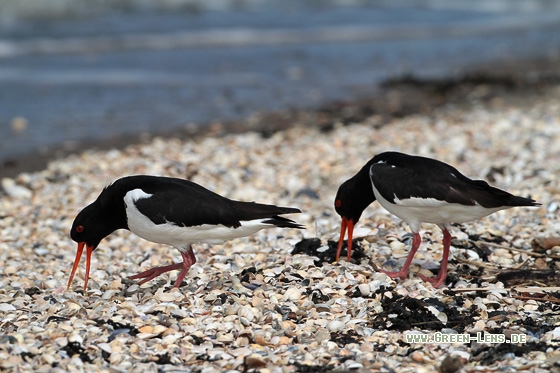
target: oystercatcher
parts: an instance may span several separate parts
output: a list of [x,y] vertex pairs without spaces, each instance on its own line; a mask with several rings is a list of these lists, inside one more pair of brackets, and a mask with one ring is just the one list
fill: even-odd
[[419,274],[421,278],[437,287],[444,283],[447,273],[448,258],[451,240],[451,236],[448,229],[451,222],[460,223],[481,218],[500,210],[518,206],[540,206],[533,199],[516,196],[491,186],[487,182],[480,180],[472,180],[462,174],[455,168],[438,160],[395,152],[385,152],[375,156],[355,175],[340,186],[335,199],[335,210],[342,218],[341,229],[336,258],[339,259],[346,231],[348,231],[348,259],[350,261],[353,229],[366,207],[376,200],[387,210],[408,223],[413,233],[412,247],[402,269],[396,272],[380,271],[392,278],[405,278],[408,273],[410,264],[421,242],[419,231],[422,222],[436,224],[442,229],[444,251],[439,274],[433,278],[428,278]]
[[77,253],[68,283],[69,288],[80,260],[84,247],[86,247],[86,268],[84,293],[87,289],[92,252],[97,248],[101,240],[117,229],[126,229],[149,241],[175,246],[180,252],[184,262],[153,268],[128,278],[141,280],[142,284],[166,272],[173,270],[181,270],[173,286],[179,287],[183,279],[196,260],[191,244],[198,243],[220,244],[232,239],[250,235],[264,228],[278,227],[285,228],[305,228],[295,222],[279,215],[302,212],[296,208],[285,207],[232,200],[219,195],[191,181],[174,178],[140,175],[124,177],[117,180],[104,189],[95,201],[83,209],[74,220],[71,230],[71,238],[78,243]]

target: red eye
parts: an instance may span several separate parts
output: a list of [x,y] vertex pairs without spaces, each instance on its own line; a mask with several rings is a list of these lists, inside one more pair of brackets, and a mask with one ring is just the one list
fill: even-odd
[[335,202],[335,206],[339,208],[342,206],[342,203],[340,199],[337,199]]
[[76,232],[80,233],[83,232],[84,228],[83,225],[80,225],[76,227]]

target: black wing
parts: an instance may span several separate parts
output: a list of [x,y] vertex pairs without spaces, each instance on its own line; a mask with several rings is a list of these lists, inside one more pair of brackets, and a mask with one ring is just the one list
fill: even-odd
[[505,206],[533,206],[537,205],[533,199],[515,196],[507,192],[491,186],[483,180],[473,180],[463,175],[455,168],[443,162],[425,157],[411,156],[400,153],[383,153],[385,157],[372,164],[370,170],[370,177],[380,194],[389,201],[393,202],[396,197],[401,200],[413,197],[422,198],[431,198],[452,203],[467,205],[473,205],[477,203],[486,208],[491,208]]
[[139,211],[150,218],[155,224],[164,224],[168,222],[182,226],[196,226],[204,224],[218,224],[230,227],[239,227],[242,221],[267,218],[271,219],[270,223],[280,226],[299,226],[294,222],[276,215],[291,213],[300,213],[299,209],[231,200],[215,193],[193,182],[187,180],[170,178],[157,178],[157,180],[147,179],[147,182],[138,187],[148,194],[153,196],[137,200],[135,204]]

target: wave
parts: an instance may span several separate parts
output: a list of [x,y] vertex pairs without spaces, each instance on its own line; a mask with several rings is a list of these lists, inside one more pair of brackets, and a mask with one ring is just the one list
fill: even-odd
[[0,40],[0,57],[40,54],[81,54],[104,53],[113,51],[194,48],[235,47],[348,42],[364,42],[444,38],[453,38],[485,36],[507,33],[527,31],[534,28],[557,27],[560,23],[560,14],[548,14],[508,15],[447,24],[422,24],[371,26],[362,25],[358,26],[345,25],[308,28],[261,29],[241,28],[217,29],[154,34],[130,34],[89,37],[39,38],[17,40]]

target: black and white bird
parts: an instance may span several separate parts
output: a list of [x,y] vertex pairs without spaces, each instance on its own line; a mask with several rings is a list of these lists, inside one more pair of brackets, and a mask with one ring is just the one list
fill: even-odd
[[250,235],[264,228],[305,228],[295,222],[279,215],[302,212],[296,208],[278,206],[232,200],[219,195],[193,182],[181,179],[143,175],[122,177],[105,188],[94,202],[83,209],[74,220],[71,230],[71,238],[78,243],[77,253],[68,283],[69,289],[85,246],[86,250],[86,268],[84,293],[87,289],[92,252],[96,249],[102,239],[118,229],[126,229],[149,241],[173,246],[180,251],[184,262],[153,268],[128,278],[141,280],[142,284],[168,271],[181,270],[173,286],[179,287],[183,279],[196,260],[192,247],[193,243],[221,244],[229,240]]
[[401,270],[396,272],[379,270],[392,278],[406,278],[413,258],[421,243],[419,231],[422,223],[432,223],[437,225],[443,230],[443,256],[439,274],[433,278],[418,275],[438,288],[446,279],[451,236],[448,230],[450,223],[461,223],[481,218],[500,210],[518,206],[540,206],[532,199],[513,195],[507,192],[491,186],[483,180],[472,180],[462,174],[455,168],[438,160],[395,152],[385,152],[375,156],[355,175],[340,186],[335,199],[335,210],[342,218],[341,229],[336,258],[339,258],[346,231],[348,231],[348,259],[350,261],[353,230],[363,211],[376,200],[388,211],[408,223],[413,233],[412,248]]

